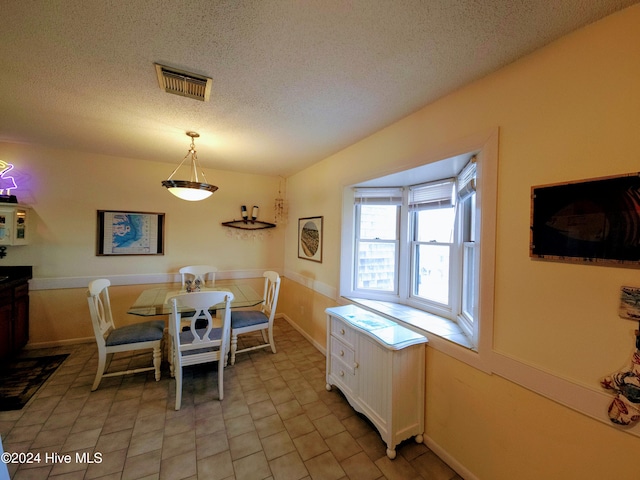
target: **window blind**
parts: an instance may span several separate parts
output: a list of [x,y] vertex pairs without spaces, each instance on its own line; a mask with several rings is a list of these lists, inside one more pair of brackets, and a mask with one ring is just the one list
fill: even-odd
[[476,191],[476,156],[474,155],[467,164],[460,172],[457,178],[457,194],[459,199],[463,200],[467,198]]
[[402,205],[402,187],[360,187],[354,189],[355,197],[355,204],[380,205]]
[[450,207],[454,205],[454,195],[455,179],[451,178],[419,185],[411,186],[409,192],[409,205],[410,209],[415,210],[434,208]]

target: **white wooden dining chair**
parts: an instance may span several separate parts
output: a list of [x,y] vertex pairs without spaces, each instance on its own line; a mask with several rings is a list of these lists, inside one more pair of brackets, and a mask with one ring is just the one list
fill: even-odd
[[[160,381],[161,353],[161,346],[165,324],[163,320],[153,320],[119,327],[115,326],[112,313],[108,288],[110,284],[109,279],[97,279],[89,283],[87,294],[87,298],[95,336],[98,348],[98,367],[92,388],[94,392],[98,387],[102,378],[151,371],[155,371],[155,380]],[[106,373],[107,367],[106,363],[107,355],[121,352],[141,350],[152,349],[153,353],[153,366]]]
[[[234,297],[232,293],[227,291],[208,291],[179,294],[171,298],[172,312],[170,318],[171,355],[172,371],[176,381],[176,396],[175,409],[180,410],[182,398],[183,367],[203,363],[218,362],[218,381],[219,399],[222,400],[224,395],[223,382],[223,374],[227,361],[227,355],[229,351],[230,317],[230,304]],[[181,315],[179,307],[185,307],[195,310],[195,314],[184,319],[189,321],[189,327],[183,332]],[[219,304],[224,304],[224,313],[221,318],[215,318],[217,324],[221,321],[221,325],[214,326],[214,318],[211,313],[212,307]],[[196,324],[197,320],[206,321],[206,326],[200,329]]]
[[[210,286],[214,286],[217,268],[209,265],[192,265],[188,266],[184,266],[178,270],[181,276],[181,287],[184,291],[187,281],[190,280],[193,282],[199,281],[202,287]],[[206,282],[208,278],[209,283]]]
[[[263,275],[265,279],[264,286],[263,302],[260,306],[260,310],[249,310],[233,311],[231,314],[231,357],[230,361],[231,365],[235,364],[235,358],[237,353],[241,353],[263,348],[270,347],[273,354],[277,352],[273,336],[273,325],[278,298],[281,279],[277,272],[271,271],[266,271]],[[238,350],[238,335],[256,331],[260,331],[262,336],[262,342],[257,345],[249,346]]]

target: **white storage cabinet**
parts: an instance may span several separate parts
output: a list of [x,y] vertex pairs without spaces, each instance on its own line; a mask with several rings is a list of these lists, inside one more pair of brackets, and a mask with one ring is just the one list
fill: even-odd
[[24,206],[14,205],[6,203],[0,203],[0,246],[19,245],[25,245],[29,243],[29,234],[30,208]]
[[383,317],[353,305],[327,308],[327,355],[326,388],[330,391],[333,385],[340,389],[354,409],[364,415],[375,425],[387,447],[387,456],[393,460],[396,455],[396,447],[401,441],[414,436],[417,443],[422,443],[424,434],[425,352],[426,337]]

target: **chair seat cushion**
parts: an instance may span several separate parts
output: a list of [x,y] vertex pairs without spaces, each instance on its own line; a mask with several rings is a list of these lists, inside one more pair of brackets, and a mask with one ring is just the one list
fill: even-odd
[[117,328],[109,333],[105,341],[107,346],[111,346],[135,343],[161,340],[163,337],[165,322],[159,319],[154,321],[142,322]]
[[248,310],[246,311],[241,311],[231,312],[231,328],[241,328],[260,324],[269,322],[269,318],[263,313],[259,311],[254,311]]

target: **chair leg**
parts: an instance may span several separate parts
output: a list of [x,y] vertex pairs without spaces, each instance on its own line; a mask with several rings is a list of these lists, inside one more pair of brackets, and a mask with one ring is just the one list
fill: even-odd
[[237,348],[237,334],[232,333],[231,339],[230,360],[230,364],[233,365],[235,364],[235,360]]
[[175,411],[180,410],[181,406],[182,388],[182,368],[179,364],[174,373],[176,385],[176,396]]
[[222,401],[224,396],[223,376],[224,368],[224,362],[222,358],[220,358],[218,362],[218,373],[219,395],[219,400]]
[[172,338],[169,347],[168,359],[170,368],[170,375],[173,379],[175,376],[174,366],[175,360],[175,348],[174,341]]
[[98,364],[96,374],[93,385],[91,390],[94,391],[97,389],[101,381],[104,372],[106,361],[106,352],[99,350],[98,355]]
[[273,330],[268,328],[260,331],[262,336],[263,342],[270,345],[273,354],[277,353],[276,352],[275,343],[273,337]]
[[155,371],[155,380],[159,382],[161,375],[161,363],[162,355],[161,348],[160,346],[153,348],[153,363]]
[[276,354],[276,349],[273,334],[273,330],[271,327],[268,331],[269,343],[271,347],[272,353]]

